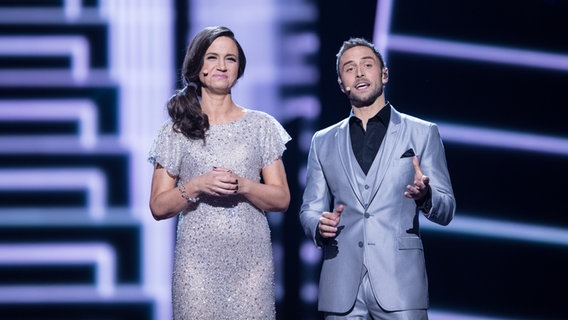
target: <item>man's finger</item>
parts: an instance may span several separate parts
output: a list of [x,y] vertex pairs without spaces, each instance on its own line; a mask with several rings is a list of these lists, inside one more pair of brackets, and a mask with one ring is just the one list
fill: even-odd
[[413,166],[416,173],[420,174],[421,177],[423,174],[420,167],[419,161],[417,156],[414,156],[413,159]]
[[334,212],[338,213],[338,215],[342,215],[340,214],[342,213],[344,209],[344,206],[345,205],[341,204],[339,205],[335,208]]
[[430,181],[429,177],[424,175],[423,176],[422,181],[426,187],[427,186],[428,186]]

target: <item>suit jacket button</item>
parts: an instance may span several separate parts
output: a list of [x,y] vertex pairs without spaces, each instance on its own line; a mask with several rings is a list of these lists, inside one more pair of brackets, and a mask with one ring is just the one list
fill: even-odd
[[365,212],[364,215],[365,218],[369,218],[370,216],[371,215],[367,212]]
[[362,248],[364,244],[363,243],[361,240],[358,244],[360,248],[361,247]]

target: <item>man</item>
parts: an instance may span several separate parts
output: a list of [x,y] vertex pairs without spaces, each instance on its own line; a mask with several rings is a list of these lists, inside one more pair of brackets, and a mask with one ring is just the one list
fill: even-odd
[[308,158],[307,182],[300,214],[300,219],[306,234],[323,252],[323,263],[320,280],[318,309],[324,312],[325,320],[350,319],[405,319],[409,320],[428,319],[428,287],[422,243],[419,231],[419,213],[435,223],[446,225],[452,220],[455,210],[455,201],[446,162],[444,148],[436,125],[399,112],[385,99],[384,88],[388,81],[389,72],[375,46],[362,38],[353,38],[344,42],[337,55],[336,66],[339,86],[352,103],[350,117],[316,133],[313,138]]

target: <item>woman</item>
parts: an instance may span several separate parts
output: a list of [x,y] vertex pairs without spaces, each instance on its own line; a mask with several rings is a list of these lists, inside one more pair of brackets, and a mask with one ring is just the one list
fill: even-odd
[[245,70],[246,58],[232,31],[224,27],[209,27],[198,33],[189,46],[183,63],[182,78],[185,87],[170,99],[167,106],[171,118],[164,123],[151,149],[149,160],[154,166],[150,200],[150,209],[156,221],[178,216],[172,289],[174,319],[275,319],[275,311],[272,255],[269,228],[265,215],[266,211],[287,211],[290,197],[285,170],[281,158],[290,137],[278,122],[266,113],[243,108],[232,101],[231,90]]

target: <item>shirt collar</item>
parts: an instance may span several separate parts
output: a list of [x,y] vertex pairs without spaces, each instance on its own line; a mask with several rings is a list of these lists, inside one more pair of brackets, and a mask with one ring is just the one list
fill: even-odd
[[[383,125],[387,127],[390,120],[391,111],[391,107],[390,102],[387,101],[385,105],[379,112],[369,119],[369,122],[375,121],[380,121]],[[349,122],[351,123],[355,122],[355,121],[360,123],[361,121],[360,119],[355,116],[353,111],[351,111],[350,114]]]

